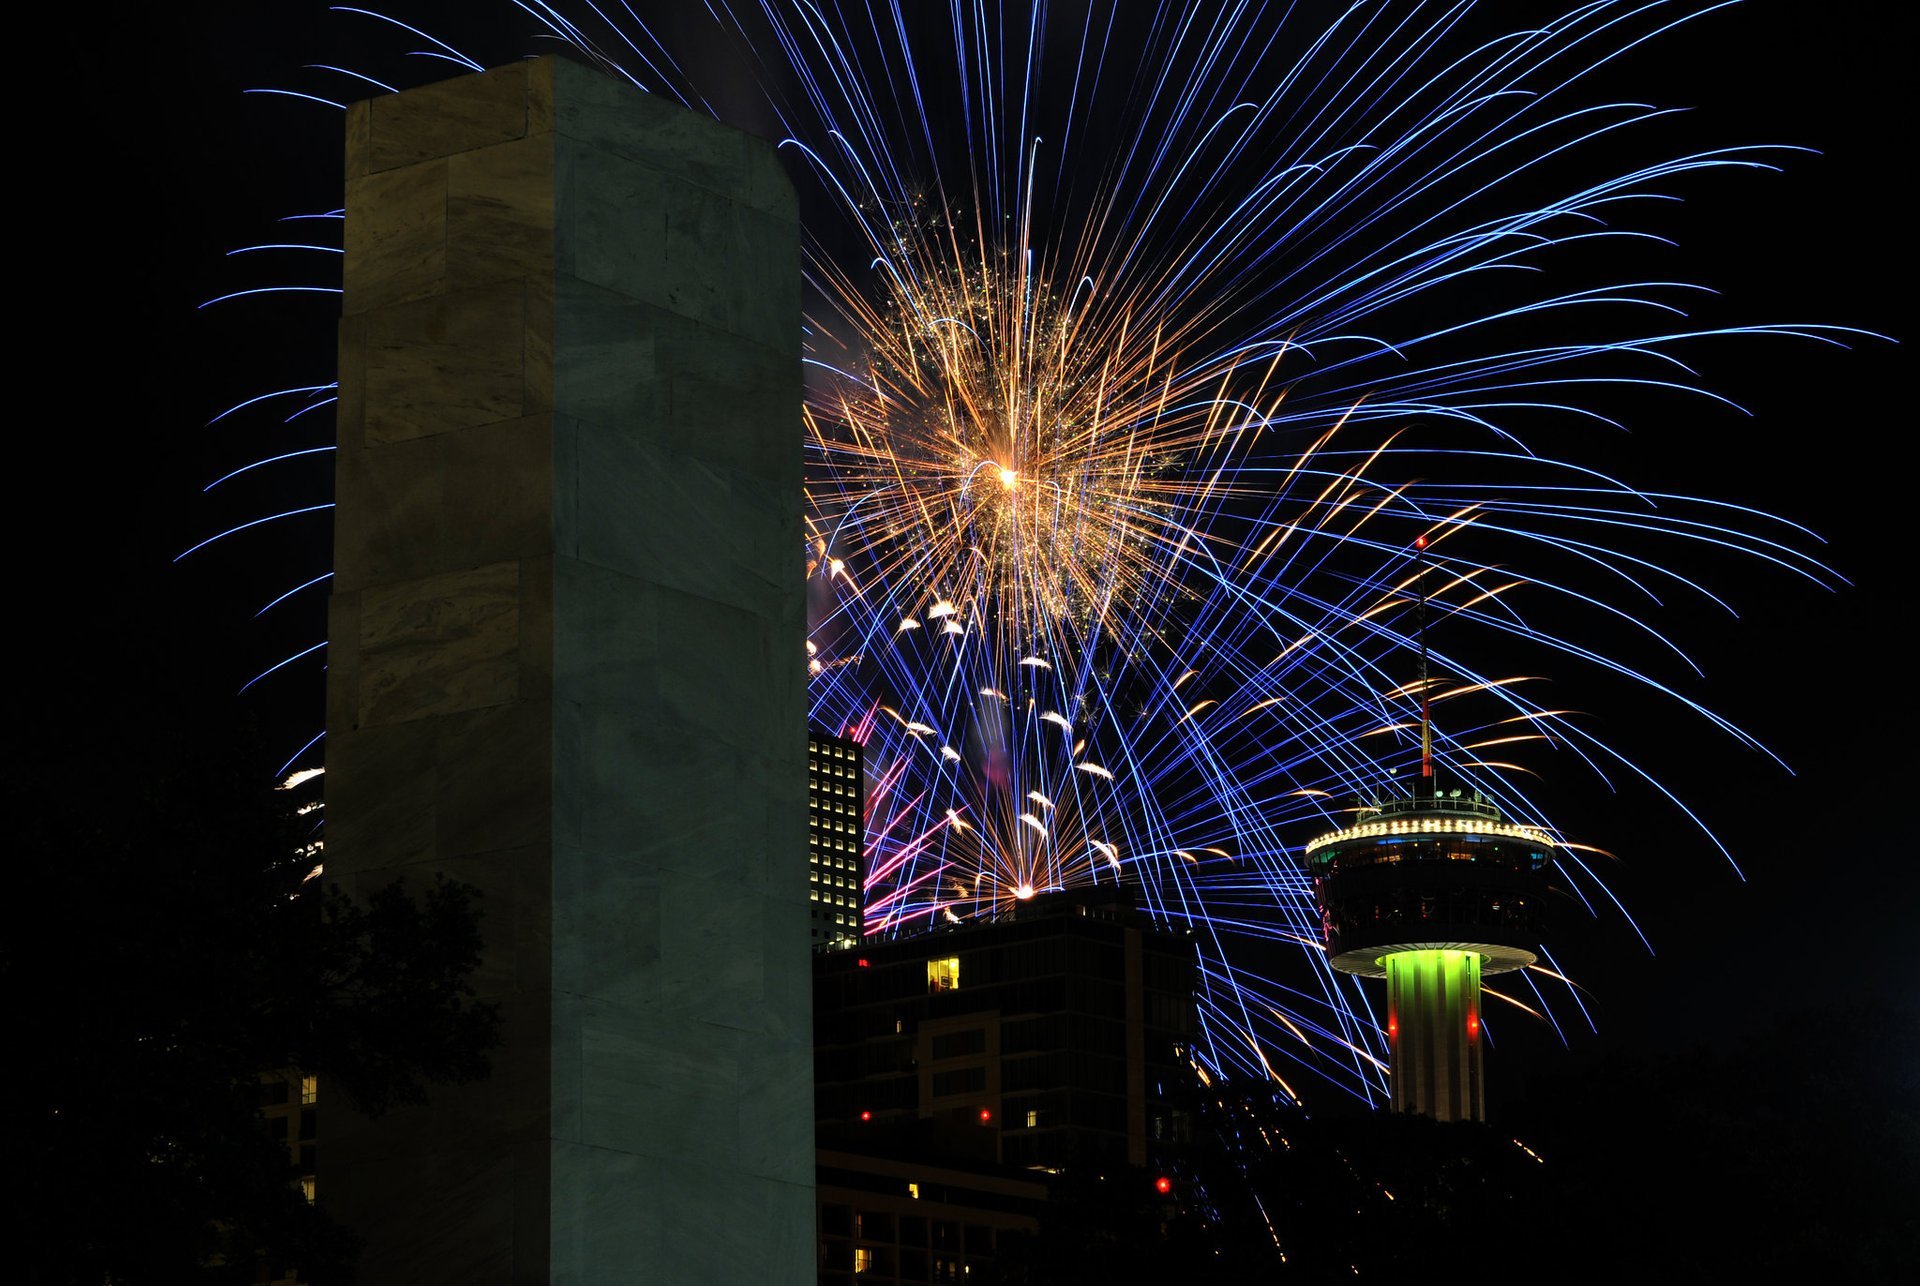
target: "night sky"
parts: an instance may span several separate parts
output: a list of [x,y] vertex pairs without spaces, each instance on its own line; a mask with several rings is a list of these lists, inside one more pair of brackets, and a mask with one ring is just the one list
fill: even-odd
[[[290,754],[319,724],[317,672],[235,699],[245,679],[321,636],[320,597],[248,626],[261,603],[326,569],[325,517],[173,566],[173,555],[234,521],[309,502],[326,455],[203,497],[205,483],[261,454],[259,431],[202,427],[220,409],[259,389],[330,379],[331,326],[316,308],[195,311],[198,301],[269,277],[221,258],[232,246],[273,239],[278,215],[334,207],[337,122],[325,109],[242,96],[246,87],[287,83],[287,68],[341,54],[339,23],[316,4],[144,6],[65,58],[82,131],[48,153],[50,246],[16,243],[35,279],[43,270],[52,355],[74,357],[71,371],[34,361],[15,378],[56,384],[42,422],[15,420],[14,432],[41,444],[16,471],[13,550],[29,573],[14,636],[35,639],[23,656],[26,737],[38,720],[94,720],[103,778],[167,753],[169,720],[193,717],[255,730],[264,753]],[[1496,1083],[1617,1045],[1713,1043],[1784,1010],[1811,1011],[1833,995],[1893,1002],[1920,892],[1912,841],[1873,819],[1910,803],[1916,763],[1911,630],[1899,617],[1912,516],[1905,348],[1868,341],[1849,352],[1785,340],[1713,349],[1708,380],[1754,413],[1658,403],[1602,459],[1638,482],[1753,504],[1809,525],[1830,540],[1828,562],[1855,585],[1831,594],[1782,573],[1721,559],[1701,571],[1740,612],[1738,621],[1685,601],[1659,620],[1686,641],[1708,677],[1688,690],[1778,750],[1794,776],[1662,703],[1620,700],[1594,712],[1615,739],[1633,746],[1715,826],[1750,876],[1746,884],[1672,810],[1642,791],[1608,796],[1588,777],[1565,784],[1559,822],[1624,858],[1612,885],[1654,940],[1651,959],[1617,917],[1566,931],[1564,961],[1589,985],[1602,1036],[1573,1033],[1573,1050],[1493,1008]],[[1910,212],[1892,199],[1911,151],[1910,76],[1888,31],[1820,21],[1854,9],[1780,1],[1713,20],[1634,63],[1652,101],[1693,106],[1700,139],[1810,145],[1785,174],[1716,179],[1672,215],[1671,275],[1722,288],[1728,312],[1755,321],[1824,321],[1912,338],[1903,289],[1911,274]],[[324,444],[331,428],[322,414],[286,427],[285,451]],[[506,35],[475,53],[499,62],[526,48]]]

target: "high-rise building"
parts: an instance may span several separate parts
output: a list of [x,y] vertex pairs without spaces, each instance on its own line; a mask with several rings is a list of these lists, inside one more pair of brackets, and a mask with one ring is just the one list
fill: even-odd
[[830,955],[815,961],[815,1056],[817,1136],[822,1147],[857,1149],[874,1140],[910,1141],[918,1155],[960,1157],[1054,1171],[1074,1164],[1146,1166],[1157,1149],[1185,1142],[1192,1121],[1181,1091],[1193,1078],[1187,1059],[1193,1031],[1194,950],[1188,938],[1155,925],[1118,890],[1107,888],[1043,895],[1021,904],[1008,916]]
[[864,892],[863,833],[864,782],[862,748],[858,742],[810,728],[808,740],[808,837],[810,940],[815,952],[855,946],[862,940]]
[[817,1174],[821,1286],[979,1280],[990,1272],[1009,1233],[1035,1234],[1056,1174],[1109,1177],[1124,1167],[1161,1166],[1180,1156],[1193,1128],[1188,1051],[1193,1031],[1194,949],[1188,938],[1155,925],[1119,890],[1104,888],[1040,895],[1001,917],[819,956],[814,960]]
[[[318,1127],[318,1077],[297,1071],[276,1071],[261,1074],[259,1089],[261,1116],[268,1135],[276,1141],[284,1141],[289,1163],[297,1168],[297,1184],[302,1195],[310,1203],[316,1201],[316,1154]],[[265,1271],[275,1275],[260,1278],[271,1286],[298,1286],[300,1279],[295,1268],[269,1264]]]

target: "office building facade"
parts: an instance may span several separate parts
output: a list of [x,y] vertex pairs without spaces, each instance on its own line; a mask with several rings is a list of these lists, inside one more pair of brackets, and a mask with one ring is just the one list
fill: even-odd
[[810,943],[815,952],[855,946],[862,940],[865,873],[863,855],[864,762],[861,743],[810,728],[808,738],[808,848]]

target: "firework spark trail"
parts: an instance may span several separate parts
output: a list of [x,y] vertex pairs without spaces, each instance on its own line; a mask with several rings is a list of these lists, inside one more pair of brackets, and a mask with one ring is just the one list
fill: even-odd
[[[1650,775],[1522,675],[1481,673],[1467,657],[1489,640],[1652,688],[1724,731],[1757,744],[1643,665],[1539,624],[1584,613],[1616,622],[1690,667],[1644,609],[1674,591],[1718,603],[1690,567],[1696,552],[1726,550],[1831,585],[1800,531],[1749,509],[1640,489],[1533,445],[1558,422],[1619,425],[1619,394],[1684,393],[1715,400],[1677,353],[1705,339],[1845,341],[1851,332],[1814,325],[1699,325],[1684,321],[1701,288],[1626,271],[1658,234],[1623,221],[1704,174],[1774,168],[1793,149],[1736,147],[1663,155],[1664,109],[1590,95],[1594,79],[1635,46],[1721,6],[1696,0],[1596,0],[1518,32],[1486,32],[1474,3],[1349,3],[1316,30],[1293,4],[1159,4],[1144,18],[967,0],[935,5],[707,1],[704,37],[665,40],[631,9],[514,0],[532,26],[640,87],[712,113],[716,58],[759,89],[799,180],[808,214],[805,429],[812,716],[867,745],[868,924],[885,934],[993,912],[1050,887],[1122,880],[1159,916],[1193,930],[1202,953],[1201,1058],[1215,1071],[1271,1077],[1289,1060],[1364,1098],[1382,1088],[1381,1034],[1363,991],[1326,965],[1309,886],[1289,853],[1352,795],[1378,789],[1418,755],[1410,712],[1432,699],[1447,775],[1550,833],[1566,893],[1590,909],[1613,894],[1528,798],[1524,755],[1560,749],[1601,777]],[[392,15],[348,7],[341,21],[377,25],[429,61],[477,68],[464,51]],[[1414,599],[1449,623],[1429,689],[1407,683]],[[335,388],[328,379],[251,398],[214,418],[246,418],[300,395],[316,410]],[[1253,969],[1262,942],[1299,948],[1298,987]],[[330,288],[274,281],[217,295],[220,307]],[[349,93],[336,78],[285,89],[306,111]],[[365,69],[314,63],[311,73],[385,87]],[[334,247],[266,241],[241,250],[323,255]],[[1416,535],[1433,545],[1419,569],[1404,557]]]

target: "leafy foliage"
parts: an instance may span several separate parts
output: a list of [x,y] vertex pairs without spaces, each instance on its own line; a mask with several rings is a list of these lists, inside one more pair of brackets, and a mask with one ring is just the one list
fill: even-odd
[[310,875],[319,858],[306,847],[317,813],[299,811],[318,798],[270,788],[243,738],[202,721],[184,720],[162,758],[134,765],[108,764],[79,734],[100,726],[81,716],[40,731],[46,743],[17,779],[14,919],[0,951],[0,975],[18,1017],[6,1099],[12,1160],[32,1280],[85,1282],[253,1280],[261,1262],[277,1273],[296,1262],[310,1281],[350,1277],[353,1239],[298,1193],[284,1140],[269,1137],[258,1112],[260,1074],[285,1067],[320,1076],[327,1100],[371,1114],[425,1098],[429,1086],[485,1076],[498,1016],[473,996],[469,980],[481,950],[475,891],[440,879],[417,891],[397,881],[359,904]]

